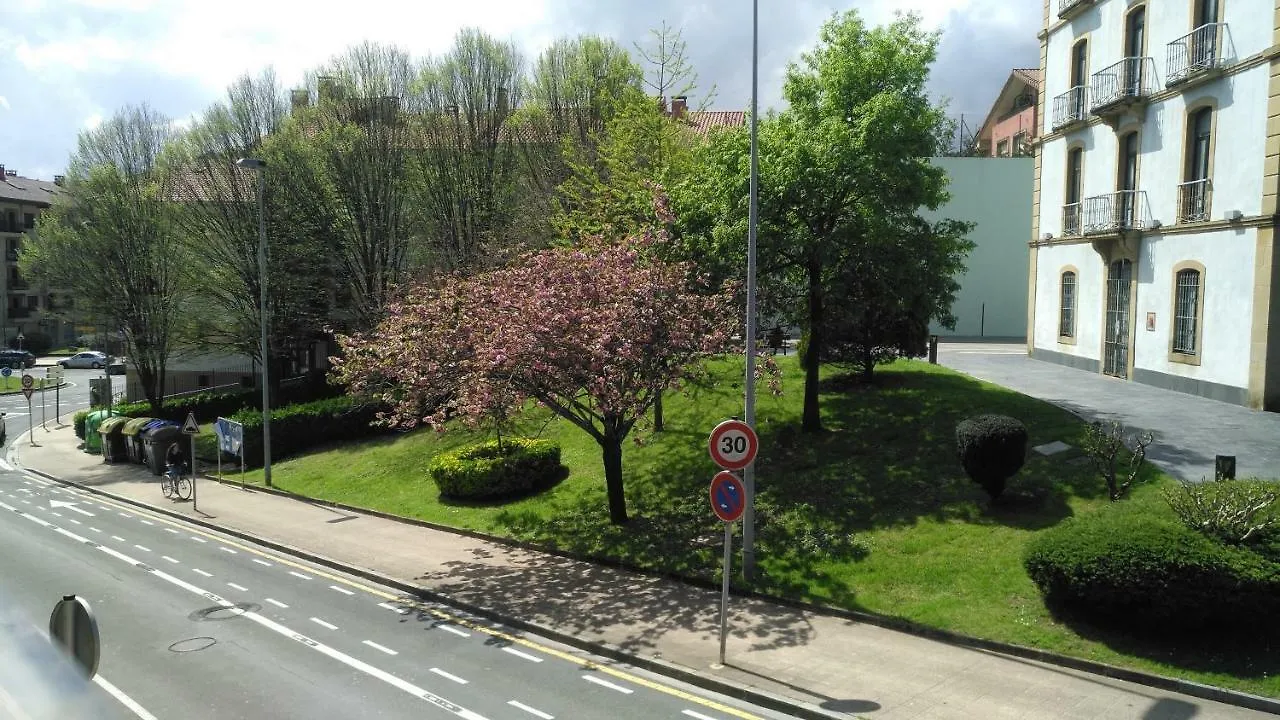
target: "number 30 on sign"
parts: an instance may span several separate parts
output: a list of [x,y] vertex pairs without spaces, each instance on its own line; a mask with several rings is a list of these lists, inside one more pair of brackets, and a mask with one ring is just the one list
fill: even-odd
[[721,467],[727,470],[739,470],[751,465],[757,455],[758,439],[752,428],[744,422],[736,420],[727,420],[716,426],[709,437],[709,449],[712,459]]

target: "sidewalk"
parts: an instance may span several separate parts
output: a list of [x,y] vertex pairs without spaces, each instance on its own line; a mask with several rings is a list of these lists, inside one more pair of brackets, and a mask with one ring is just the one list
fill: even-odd
[[717,654],[718,591],[535,552],[201,479],[197,490],[200,513],[192,516],[191,504],[163,500],[156,479],[136,465],[107,465],[81,450],[70,426],[46,434],[38,431],[36,448],[25,437],[12,441],[8,459],[24,467],[374,571],[465,602],[585,640],[610,644],[638,657],[657,658],[706,676],[817,706],[836,716],[888,719],[1016,718],[1020,720],[1074,718],[1165,720],[1261,718],[1267,714],[1109,678],[985,651],[962,648],[866,624],[740,597],[731,598],[727,668],[711,670]]

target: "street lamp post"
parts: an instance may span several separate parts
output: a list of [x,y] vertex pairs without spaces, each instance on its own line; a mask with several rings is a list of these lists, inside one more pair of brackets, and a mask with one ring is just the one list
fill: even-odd
[[258,202],[258,221],[259,239],[257,255],[260,291],[260,344],[262,395],[262,439],[264,483],[268,487],[272,485],[271,474],[271,450],[269,382],[268,307],[267,241],[265,226],[265,176],[266,162],[261,159],[245,157],[236,161],[236,165],[242,168],[256,170],[258,178],[257,198]]
[[[758,212],[758,164],[757,141],[758,89],[758,0],[753,0],[752,84],[750,128],[750,168],[746,327],[745,422],[755,430],[755,362],[757,311],[756,263]],[[745,493],[745,506],[743,516],[743,573],[748,580],[753,579],[756,573],[754,511],[755,489],[754,466],[749,464],[743,471],[743,482]]]

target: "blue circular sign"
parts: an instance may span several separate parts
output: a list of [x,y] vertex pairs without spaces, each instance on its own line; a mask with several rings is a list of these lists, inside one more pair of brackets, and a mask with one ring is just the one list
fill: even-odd
[[741,480],[731,471],[722,471],[713,478],[710,488],[710,497],[713,511],[722,521],[731,523],[737,521],[741,516],[745,508],[746,492]]
[[0,369],[0,375],[3,375],[3,377],[10,377],[12,374],[12,370],[7,366]]

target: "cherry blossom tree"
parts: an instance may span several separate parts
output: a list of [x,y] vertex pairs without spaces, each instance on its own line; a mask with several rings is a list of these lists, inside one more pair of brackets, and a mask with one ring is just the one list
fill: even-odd
[[[526,254],[509,267],[470,276],[456,275],[445,285],[410,287],[373,332],[339,338],[343,357],[334,359],[339,379],[355,393],[374,397],[390,404],[385,422],[403,428],[424,424],[441,429],[447,418],[458,416],[475,423],[508,417],[533,400],[590,434],[601,446],[611,522],[627,522],[622,466],[623,442],[663,390],[677,388],[703,371],[702,359],[729,350],[738,315],[731,288],[712,289],[690,264],[664,262],[653,248],[669,238],[658,228],[621,240],[600,238],[571,248],[555,248]],[[657,212],[664,213],[665,204],[660,198]]]

